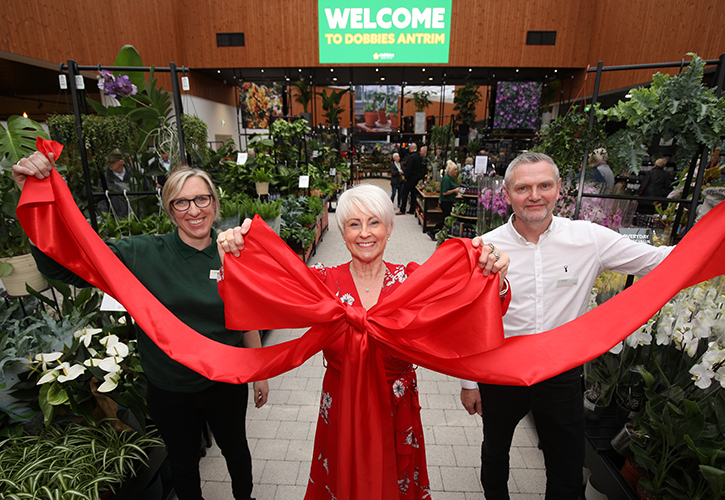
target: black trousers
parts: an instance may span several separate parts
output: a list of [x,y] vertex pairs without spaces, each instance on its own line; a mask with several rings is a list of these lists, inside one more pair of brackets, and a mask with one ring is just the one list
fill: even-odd
[[246,384],[241,385],[220,383],[198,392],[189,393],[173,392],[158,388],[149,382],[147,401],[151,417],[159,430],[167,448],[175,491],[179,500],[202,500],[199,466],[202,430],[205,422],[209,424],[213,435],[225,458],[231,479],[234,499],[245,500],[250,498],[253,486],[252,477],[252,461],[246,437],[246,415],[248,400],[248,388]]
[[578,500],[582,487],[582,472],[585,450],[583,396],[581,378],[581,366],[530,387],[505,386],[485,384],[479,384],[482,402],[483,433],[481,478],[486,500],[508,500],[509,453],[514,431],[519,421],[531,411],[533,415],[545,461],[547,482],[545,499],[550,500]]
[[416,195],[415,188],[419,180],[420,179],[412,179],[405,181],[401,190],[401,195],[402,200],[400,206],[400,210],[405,213],[407,205],[410,197],[410,211],[414,211],[416,204]]

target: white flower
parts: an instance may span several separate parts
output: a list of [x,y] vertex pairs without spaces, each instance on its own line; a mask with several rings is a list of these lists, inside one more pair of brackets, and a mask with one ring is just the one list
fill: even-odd
[[656,337],[656,341],[657,345],[669,345],[671,340],[672,332],[672,327],[673,317],[666,315],[660,317],[657,329]]
[[114,390],[117,386],[120,380],[120,374],[116,373],[109,373],[104,376],[104,382],[97,388],[98,392],[105,393]]
[[59,374],[55,369],[42,374],[44,375],[37,381],[36,385],[41,385],[46,383],[55,381]]
[[651,325],[649,323],[630,335],[625,339],[626,343],[631,347],[635,348],[639,346],[651,344],[652,336],[650,332]]
[[94,335],[101,333],[102,329],[86,327],[81,330],[74,332],[74,337],[80,339],[81,343],[82,341],[86,347],[89,347],[91,341]]
[[72,365],[64,361],[58,369],[62,370],[64,374],[58,375],[57,380],[62,383],[68,381],[73,380],[85,372],[86,368],[82,365],[78,364]]
[[698,364],[690,367],[689,373],[692,374],[692,378],[695,382],[696,386],[701,389],[707,389],[711,384],[712,378],[714,377],[715,373],[702,364]]
[[116,335],[109,335],[100,340],[101,344],[106,347],[106,353],[110,356],[115,356],[123,358],[127,356],[129,352],[128,347],[125,343],[121,342]]
[[119,357],[107,357],[99,361],[98,366],[103,370],[110,373],[115,373],[121,370],[122,368],[118,363],[123,359]]
[[624,345],[623,341],[617,344],[609,350],[609,352],[615,355],[617,355],[621,353],[623,349]]
[[63,356],[63,352],[53,352],[51,353],[46,353],[36,354],[35,358],[36,362],[42,363],[42,370],[44,371],[48,369],[48,364],[59,359]]
[[399,379],[394,382],[392,389],[394,394],[398,399],[404,395],[405,391],[405,384]]
[[341,297],[341,301],[344,303],[346,303],[349,305],[353,305],[354,301],[354,299],[351,294],[347,293]]

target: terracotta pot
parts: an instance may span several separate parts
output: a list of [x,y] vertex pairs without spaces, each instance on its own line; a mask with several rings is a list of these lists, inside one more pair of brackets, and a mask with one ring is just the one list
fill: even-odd
[[629,483],[633,490],[637,491],[640,478],[644,476],[644,470],[637,464],[633,461],[632,457],[628,457],[620,471],[621,474],[625,480]]
[[390,115],[390,128],[396,130],[398,129],[399,123],[398,117],[393,115]]
[[37,291],[45,290],[48,286],[47,282],[40,273],[34,260],[31,254],[27,254],[19,256],[0,259],[0,261],[9,263],[13,266],[13,270],[9,275],[2,278],[2,282],[10,296],[28,296],[29,294],[26,290],[26,284]]
[[378,116],[379,115],[375,112],[364,111],[365,121],[365,125],[369,127],[374,127],[376,123]]
[[387,120],[386,111],[383,109],[380,110],[379,109],[377,113],[378,117],[378,121],[381,123],[387,123]]

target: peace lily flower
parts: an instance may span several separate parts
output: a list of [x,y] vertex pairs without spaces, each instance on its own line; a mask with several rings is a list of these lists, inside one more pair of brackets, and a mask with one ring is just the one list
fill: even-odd
[[63,356],[63,352],[54,352],[50,353],[46,353],[36,354],[35,361],[42,363],[42,370],[46,371],[48,367],[48,364],[59,359]]
[[103,329],[86,327],[81,330],[74,332],[74,338],[77,338],[88,348],[92,340],[93,336],[101,332]]
[[122,358],[127,357],[129,353],[128,346],[124,343],[120,341],[116,335],[109,335],[100,340],[101,344],[106,347],[106,353],[111,356],[117,356]]
[[117,387],[120,380],[120,375],[117,371],[113,373],[107,373],[104,377],[104,382],[97,388],[98,392],[104,393],[113,391]]
[[62,383],[73,380],[85,372],[85,367],[79,364],[71,365],[67,362],[59,363],[59,366],[44,374],[38,381],[36,385],[40,385],[57,380],[57,381]]
[[115,357],[111,356],[113,357],[108,357],[101,360],[98,365],[101,369],[105,371],[110,373],[114,373],[119,372],[122,368],[119,362],[123,362],[123,358],[119,357]]

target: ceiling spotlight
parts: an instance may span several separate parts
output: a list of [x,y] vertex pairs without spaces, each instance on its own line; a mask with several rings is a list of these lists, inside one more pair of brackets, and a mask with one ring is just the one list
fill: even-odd
[[557,73],[558,70],[556,69],[554,69],[554,73]]
[[303,72],[302,71],[301,67],[300,69],[298,69],[299,72]]
[[264,69],[261,69],[261,73],[264,73]]
[[381,81],[385,81],[385,77],[381,77],[380,79]]
[[422,68],[422,71],[424,72],[427,70],[424,68]]
[[472,72],[472,68],[468,68],[470,69],[467,71]]
[[433,77],[429,77],[429,81],[432,81],[434,78]]
[[519,71],[518,67],[516,70],[516,73],[520,72]]
[[337,81],[337,77],[333,77],[332,81],[333,79],[333,81]]
[[330,68],[330,72],[334,72],[334,68]]
[[221,70],[217,70],[217,73],[220,74],[221,72]]

